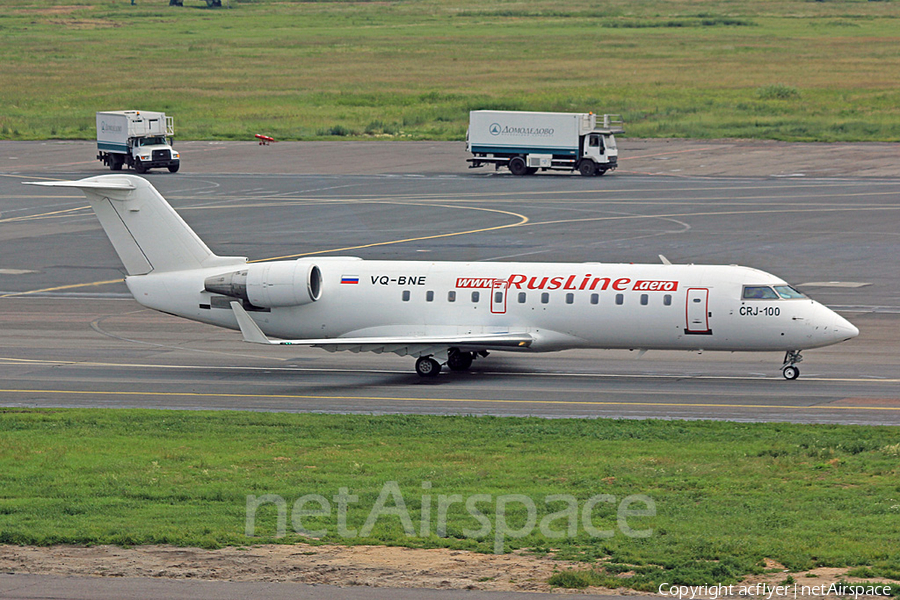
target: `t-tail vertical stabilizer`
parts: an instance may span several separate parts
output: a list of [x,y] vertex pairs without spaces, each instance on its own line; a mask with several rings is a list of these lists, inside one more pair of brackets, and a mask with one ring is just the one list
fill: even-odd
[[43,182],[27,182],[31,185],[78,188],[83,191],[130,276],[244,264],[247,260],[242,257],[220,257],[214,254],[151,184],[141,177],[123,174],[98,176],[75,181]]

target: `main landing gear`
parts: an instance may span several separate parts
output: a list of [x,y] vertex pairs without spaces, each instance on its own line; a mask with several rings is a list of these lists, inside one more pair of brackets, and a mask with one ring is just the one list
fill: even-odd
[[[452,348],[448,351],[446,364],[451,371],[467,371],[471,366],[477,354],[473,352],[462,351],[457,348]],[[441,363],[432,356],[424,356],[417,359],[415,369],[418,375],[425,378],[432,378],[437,376],[440,372],[442,367]],[[487,352],[483,351],[476,353],[483,356],[487,356]]]
[[422,357],[418,358],[415,365],[415,369],[418,375],[425,378],[432,378],[437,376],[441,370],[441,364],[436,360],[429,356],[427,357]]
[[468,352],[464,352],[454,348],[450,350],[448,357],[447,366],[453,371],[467,371],[471,366],[475,357],[474,353]]
[[785,379],[790,380],[794,380],[798,378],[800,374],[799,369],[795,365],[803,360],[801,355],[801,351],[787,351],[785,355],[784,362],[782,368],[782,373]]

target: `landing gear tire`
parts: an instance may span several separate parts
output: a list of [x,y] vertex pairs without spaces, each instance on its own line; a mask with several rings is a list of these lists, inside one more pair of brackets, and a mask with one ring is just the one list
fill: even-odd
[[147,172],[148,169],[146,167],[141,160],[137,160],[134,167],[136,172],[139,174],[143,174]]
[[513,157],[509,162],[508,168],[513,175],[518,176],[523,176],[528,174],[528,168],[526,163],[524,159],[520,157]]
[[582,176],[590,177],[595,175],[596,171],[596,166],[593,161],[587,160],[583,160],[579,165],[578,169]]
[[473,353],[456,350],[453,350],[449,353],[447,365],[450,370],[455,371],[467,371],[472,365],[474,358]]
[[416,362],[415,368],[418,375],[424,378],[434,378],[441,372],[441,365],[437,361],[430,357],[419,357]]
[[785,379],[790,380],[794,380],[798,378],[800,373],[799,369],[795,365],[803,361],[800,349],[795,351],[791,350],[786,352],[782,367],[782,373]]
[[798,378],[800,373],[799,368],[792,366],[787,366],[782,369],[782,374],[786,380],[794,380]]

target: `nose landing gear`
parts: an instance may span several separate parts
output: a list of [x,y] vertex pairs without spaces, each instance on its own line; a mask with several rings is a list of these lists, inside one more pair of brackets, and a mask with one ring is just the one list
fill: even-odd
[[794,380],[798,378],[800,374],[799,369],[795,365],[803,360],[801,355],[801,351],[797,350],[798,351],[787,351],[785,355],[784,362],[782,366],[782,373],[785,379],[790,380]]

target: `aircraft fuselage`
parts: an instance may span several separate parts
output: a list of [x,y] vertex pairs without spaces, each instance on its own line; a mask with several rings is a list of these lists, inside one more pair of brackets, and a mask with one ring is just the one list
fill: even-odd
[[[399,261],[373,261],[318,258],[298,261],[313,264],[322,272],[319,299],[299,306],[257,307],[244,305],[265,334],[284,339],[380,336],[429,336],[512,332],[531,333],[536,340],[526,349],[543,352],[571,348],[594,348],[771,351],[824,346],[856,335],[856,328],[828,308],[809,298],[743,298],[745,286],[787,286],[782,279],[750,267],[728,266],[579,263],[478,263]],[[228,302],[233,299],[203,291],[204,279],[227,270],[222,268],[127,277],[127,284],[137,300],[148,307],[211,324],[238,329],[238,325]]]

